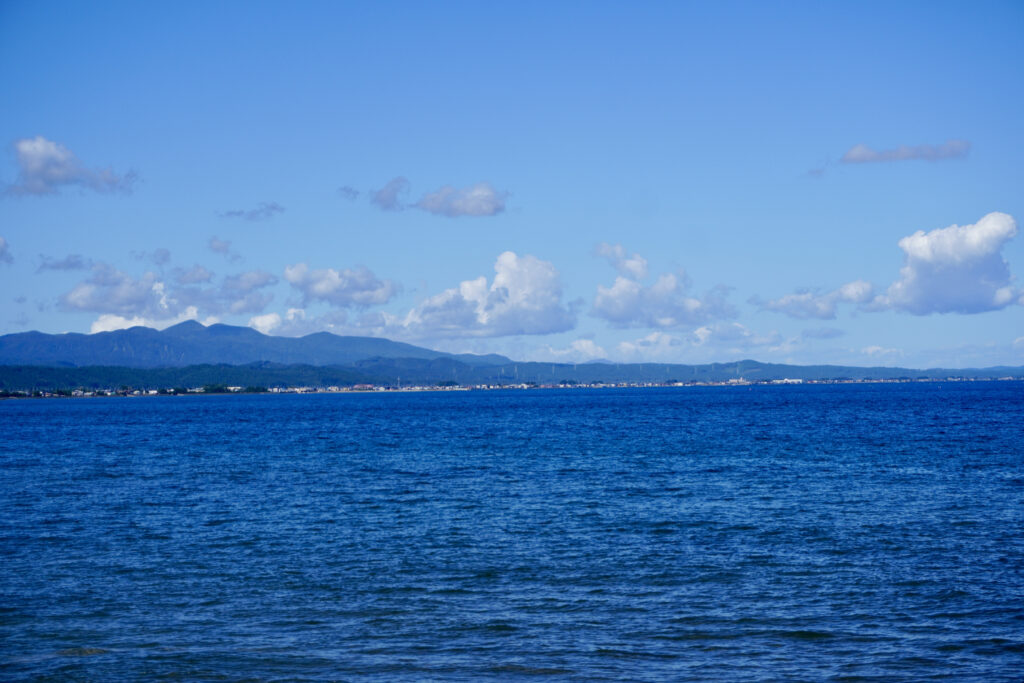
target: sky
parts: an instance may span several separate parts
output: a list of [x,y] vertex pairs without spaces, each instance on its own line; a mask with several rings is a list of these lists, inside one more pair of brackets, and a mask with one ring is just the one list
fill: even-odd
[[250,326],[268,334],[298,336],[315,332],[385,337],[452,352],[501,353],[521,360],[707,363],[751,358],[767,362],[960,368],[1024,364],[1024,124],[1024,3],[618,2],[413,3],[269,2],[86,3],[0,0],[0,332],[100,332],[138,325],[162,328],[187,319]]

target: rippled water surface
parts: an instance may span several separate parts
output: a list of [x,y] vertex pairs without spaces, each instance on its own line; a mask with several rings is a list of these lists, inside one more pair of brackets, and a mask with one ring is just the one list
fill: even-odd
[[201,397],[2,401],[0,411],[0,672],[3,679],[361,680],[485,679],[648,680],[1020,680],[1024,665],[1024,384],[996,383]]

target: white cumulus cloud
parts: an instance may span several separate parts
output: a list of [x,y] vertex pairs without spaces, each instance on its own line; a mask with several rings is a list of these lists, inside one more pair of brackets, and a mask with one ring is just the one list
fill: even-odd
[[599,243],[595,249],[595,254],[605,258],[623,276],[638,280],[644,280],[648,274],[648,261],[637,253],[630,255],[621,244],[612,245],[607,243]]
[[[172,318],[152,319],[137,316],[129,318],[112,314],[102,314],[91,324],[90,333],[107,332],[139,326],[149,327],[157,329],[163,329],[187,320],[198,320],[198,310],[194,307],[188,307],[180,313]],[[205,325],[210,325],[219,322],[218,318],[212,316],[200,321]]]
[[204,316],[215,317],[225,314],[261,313],[273,299],[273,295],[261,290],[277,282],[276,277],[264,271],[250,271],[227,277],[217,286],[198,286],[176,282],[166,283],[160,274],[149,271],[137,278],[106,263],[97,263],[92,266],[91,275],[60,297],[58,302],[61,309],[67,311],[86,311],[104,314],[96,324],[109,326],[114,325],[144,324],[156,327],[163,321],[177,321],[189,310],[188,319]]
[[549,357],[557,361],[568,361],[583,362],[607,357],[606,350],[591,339],[584,338],[575,340],[566,348],[560,349],[547,345],[544,349]]
[[168,297],[165,286],[156,273],[148,272],[137,278],[104,263],[94,264],[91,276],[85,281],[80,283],[60,298],[59,302],[61,309],[69,311],[92,311],[126,317],[142,317],[160,319],[175,315],[174,302]]
[[993,212],[983,217],[975,224],[951,226],[926,232],[920,230],[900,240],[898,244],[905,254],[905,263],[900,272],[900,276],[876,302],[877,307],[888,307],[918,315],[937,313],[956,313],[969,314],[1000,309],[1018,301],[1023,293],[1014,287],[1009,265],[1001,253],[1006,243],[1017,234],[1017,224],[1013,217],[1005,213]]
[[875,358],[898,357],[903,356],[903,351],[895,348],[888,348],[877,345],[871,345],[860,349],[861,353]]
[[277,313],[271,313],[251,317],[247,325],[253,328],[264,334],[268,334],[272,331],[280,326],[282,322],[282,317]]
[[610,287],[598,286],[591,313],[618,328],[644,327],[665,329],[697,324],[735,316],[735,310],[727,301],[729,288],[722,286],[714,288],[701,297],[689,294],[690,284],[685,272],[661,274],[652,285],[643,285],[639,279],[647,272],[646,260],[635,254],[627,259],[622,248],[608,247],[605,254],[621,273]]
[[284,275],[286,280],[303,295],[303,307],[315,301],[324,301],[338,307],[368,306],[387,303],[398,291],[398,285],[390,280],[381,280],[366,267],[362,266],[352,269],[310,269],[306,262],[285,267]]
[[401,319],[386,319],[389,326],[396,325],[412,336],[425,338],[502,336],[526,334],[545,334],[569,330],[575,326],[575,313],[562,303],[562,288],[559,274],[554,265],[530,255],[521,256],[507,250],[498,256],[494,268],[496,274],[489,285],[485,276],[462,282],[457,286],[426,299]]
[[110,169],[92,169],[85,167],[67,147],[40,136],[15,140],[14,145],[18,174],[17,181],[6,189],[7,193],[15,195],[44,195],[57,193],[62,187],[77,186],[99,192],[130,192],[136,178],[134,172],[119,176]]
[[528,254],[523,256],[509,251],[500,255],[495,263],[495,277],[490,282],[482,275],[427,298],[405,315],[382,313],[364,316],[357,324],[359,328],[381,335],[409,339],[452,339],[474,337],[498,337],[516,335],[540,335],[571,330],[575,325],[575,312],[562,303],[561,279],[553,264]]

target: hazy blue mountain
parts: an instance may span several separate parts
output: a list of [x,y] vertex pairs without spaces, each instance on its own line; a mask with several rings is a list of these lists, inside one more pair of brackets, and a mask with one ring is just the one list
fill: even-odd
[[223,325],[205,326],[189,321],[161,331],[140,327],[106,333],[49,335],[35,332],[0,336],[0,389],[15,390],[38,388],[114,387],[124,385],[154,388],[214,383],[247,384],[273,386],[371,383],[393,385],[444,383],[470,384],[664,382],[720,382],[736,379],[767,381],[789,378],[807,380],[838,379],[919,379],[1024,377],[1024,367],[1001,367],[981,369],[913,369],[888,367],[800,366],[763,363],[751,360],[695,365],[652,363],[624,364],[607,361],[579,363],[516,362],[499,355],[450,354],[380,338],[340,336],[322,332],[299,338],[271,337],[249,328]]
[[298,338],[268,336],[250,328],[217,324],[206,327],[195,321],[187,321],[161,331],[143,327],[87,335],[74,333],[54,335],[32,332],[0,336],[0,365],[64,366],[68,367],[109,366],[147,368],[213,364],[239,365],[257,362],[322,366],[345,365],[369,358],[411,358],[424,359],[451,358],[468,365],[491,365],[511,362],[506,357],[494,355],[450,354],[380,338],[344,336],[321,332]]

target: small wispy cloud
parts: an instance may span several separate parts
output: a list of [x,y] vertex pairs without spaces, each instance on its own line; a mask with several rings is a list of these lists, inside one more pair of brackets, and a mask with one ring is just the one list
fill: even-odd
[[870,163],[901,161],[920,160],[932,162],[966,157],[970,151],[971,143],[964,140],[951,140],[942,144],[936,145],[925,144],[913,146],[901,145],[895,148],[877,150],[863,144],[858,144],[850,148],[839,161],[845,164]]
[[158,266],[163,266],[170,262],[171,258],[171,253],[168,249],[160,247],[151,252],[147,251],[132,251],[131,253],[134,258],[141,261],[149,261]]
[[340,197],[349,201],[354,201],[361,195],[360,191],[350,186],[346,185],[338,188],[337,192]]
[[230,261],[232,262],[236,262],[240,260],[241,256],[231,248],[231,242],[227,240],[222,240],[215,236],[212,236],[208,242],[209,249],[214,252],[222,255]]
[[41,272],[49,270],[56,271],[71,271],[88,270],[93,266],[93,262],[79,254],[71,254],[61,259],[57,259],[40,254],[41,263],[37,268],[37,272]]
[[444,186],[435,192],[424,195],[415,206],[429,213],[450,217],[471,216],[494,216],[504,211],[507,193],[496,191],[489,183],[482,182],[467,188],[457,188],[450,186]]
[[[941,144],[902,145],[889,149],[875,149],[864,144],[857,144],[847,150],[839,160],[839,164],[863,164],[908,161],[925,161],[932,162],[964,158],[970,153],[971,145],[970,141],[954,139]],[[819,165],[807,171],[806,176],[817,179],[823,178],[836,162],[832,159],[827,159]]]
[[9,264],[13,263],[13,257],[9,249],[9,246],[5,238],[0,237],[0,263]]
[[[406,209],[418,209],[434,215],[453,217],[473,216],[478,217],[493,216],[502,213],[506,207],[507,192],[499,191],[486,182],[482,182],[463,188],[445,185],[433,192],[427,193],[414,203],[407,203],[405,197],[410,193],[411,183],[406,177],[399,176],[394,178],[381,188],[370,192],[369,197],[371,203],[383,211],[400,211]],[[346,186],[339,189],[339,194],[347,199],[356,199],[359,195],[358,191]]]
[[879,345],[872,345],[861,348],[860,352],[865,355],[876,358],[897,357],[902,357],[904,354],[901,349],[883,347]]
[[181,285],[189,285],[210,282],[213,277],[213,273],[203,266],[197,264],[189,269],[176,269],[174,276],[176,282]]
[[386,211],[396,211],[404,208],[404,204],[402,198],[408,191],[410,187],[410,182],[405,178],[400,176],[394,178],[379,190],[371,191],[370,197],[370,201],[379,208]]
[[111,169],[89,169],[65,146],[40,136],[16,140],[13,145],[18,169],[17,181],[6,188],[5,193],[9,195],[43,195],[56,194],[62,187],[75,186],[103,193],[116,192],[130,193],[137,178],[133,171],[119,176]]
[[249,221],[261,221],[269,219],[276,215],[285,211],[285,208],[276,202],[261,202],[256,208],[250,209],[240,209],[223,212],[218,215],[222,218],[237,218]]
[[752,297],[747,301],[763,310],[781,313],[797,319],[835,319],[839,303],[868,304],[874,296],[873,284],[863,280],[857,280],[845,284],[834,290],[824,293],[806,290],[787,295],[780,298],[766,301],[757,296]]

